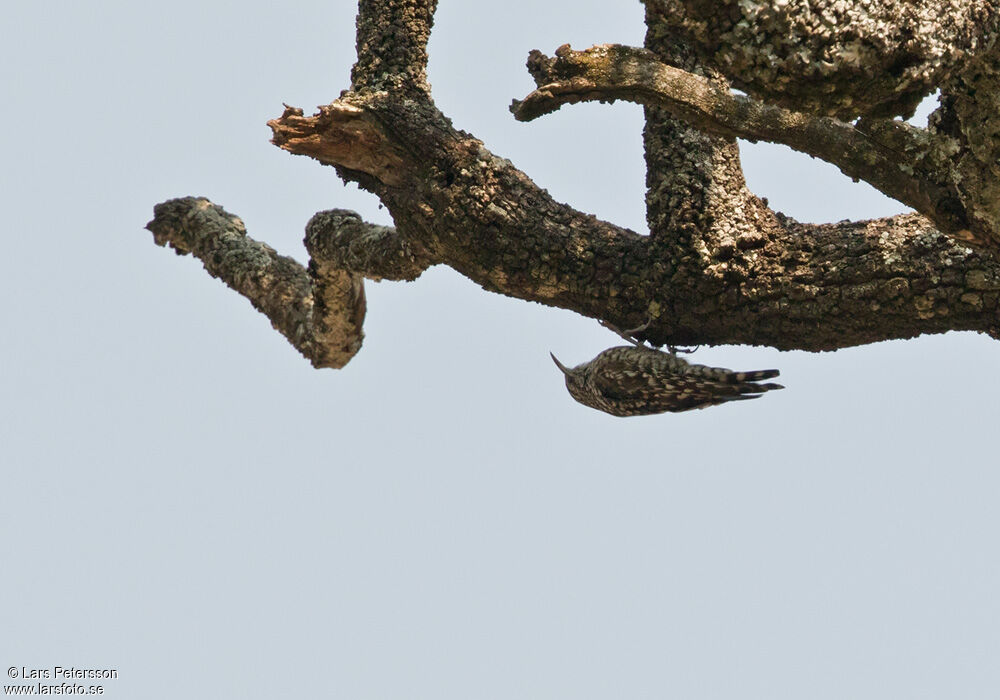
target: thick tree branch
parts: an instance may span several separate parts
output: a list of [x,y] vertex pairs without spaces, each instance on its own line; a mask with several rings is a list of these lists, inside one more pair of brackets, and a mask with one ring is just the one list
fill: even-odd
[[313,157],[322,162],[369,174],[386,185],[399,185],[405,181],[407,164],[405,156],[390,140],[385,132],[369,113],[343,100],[322,107],[316,116],[305,118],[301,109],[286,106],[281,118],[267,122],[274,132],[272,143],[289,152]]
[[[951,329],[989,330],[996,326],[1000,272],[995,258],[944,237],[919,216],[823,227],[800,224],[781,218],[749,220],[691,248],[667,237],[662,244],[557,203],[506,160],[493,156],[476,139],[453,129],[431,103],[401,102],[388,95],[349,98],[377,123],[392,123],[393,149],[406,155],[408,180],[396,187],[368,180],[392,213],[402,240],[426,250],[428,257],[452,267],[492,291],[568,309],[624,327],[634,327],[653,319],[644,336],[662,344],[735,343],[766,344],[785,349],[828,349]],[[301,143],[323,142],[325,130],[338,128],[324,120],[322,112],[306,119],[317,133]],[[326,152],[320,162],[338,165]]]
[[[996,94],[987,85],[1000,70],[996,61],[957,75],[935,124],[926,133],[885,119],[866,118],[853,125],[823,117],[811,117],[729,94],[722,76],[649,18],[675,0],[647,2],[647,51],[611,46],[578,53],[565,48],[555,60],[533,54],[532,70],[544,88],[535,96],[535,109],[579,99],[633,99],[646,104],[647,196],[651,236],[642,236],[555,201],[510,162],[494,155],[470,134],[457,130],[432,102],[426,82],[426,44],[435,4],[432,0],[361,0],[353,88],[311,117],[292,107],[270,123],[276,145],[290,152],[310,156],[377,195],[393,216],[395,228],[373,226],[342,210],[319,213],[307,227],[308,269],[245,236],[241,221],[204,200],[175,200],[159,205],[150,227],[157,242],[200,257],[209,271],[249,298],[315,366],[342,366],[360,346],[364,301],[361,279],[413,279],[431,264],[446,264],[492,291],[569,310],[629,329],[649,322],[642,336],[656,344],[764,344],[783,349],[824,350],[945,330],[997,331],[1000,326],[1000,262],[990,249],[972,247],[939,232],[921,215],[823,226],[801,224],[775,213],[745,188],[733,136],[776,140],[837,163],[849,174],[882,183],[887,191],[930,214],[941,228],[956,233],[971,210],[974,236],[994,225],[988,198],[972,211],[970,181],[984,197],[993,150],[994,133],[975,132],[975,119],[987,121]],[[955,188],[959,204],[950,210],[944,203]],[[988,175],[972,177],[975,164]]]
[[802,112],[851,120],[858,116],[882,117],[911,116],[918,103],[978,52],[992,45],[1000,18],[1000,3],[991,0],[749,0],[645,0],[648,32],[656,36],[669,36],[692,47],[704,65],[722,73],[735,86],[756,98]]
[[952,78],[941,84],[940,108],[929,119],[928,129],[938,137],[955,145],[946,155],[952,176],[960,189],[963,203],[973,223],[973,227],[987,228],[1000,222],[1000,43],[970,59]]
[[394,228],[365,223],[356,212],[339,209],[318,212],[314,215],[306,227],[305,245],[310,254],[312,262],[322,267],[351,272],[372,280],[412,281],[435,262],[424,252],[399,236]]
[[[377,193],[393,215],[400,237],[425,257],[447,264],[490,290],[579,311],[594,318],[604,314],[616,296],[633,297],[633,292],[620,286],[623,260],[638,266],[625,278],[635,280],[653,275],[640,269],[648,244],[647,238],[556,202],[509,162],[490,153],[479,141],[453,128],[430,101],[398,100],[387,94],[344,95],[341,99],[365,110],[374,124],[393,124],[390,147],[407,157],[404,171],[409,179],[399,185],[379,180],[375,172],[365,173],[364,184]],[[305,119],[296,113],[269,122],[282,149],[310,156],[327,165],[347,167],[337,151],[315,148],[313,144],[339,140],[340,125],[325,119],[326,109]],[[302,133],[297,140],[282,139],[288,117]],[[344,171],[348,177],[359,175]]]
[[279,255],[269,246],[249,238],[241,220],[203,198],[185,197],[164,202],[154,207],[154,219],[147,224],[158,246],[170,245],[179,255],[192,254],[202,261],[207,271],[247,298],[255,308],[267,316],[278,331],[316,367],[342,367],[359,351],[363,340],[362,325],[365,313],[365,298],[360,276],[319,262],[307,270],[291,258]]
[[992,236],[1000,242],[1000,229],[983,231],[969,223],[957,186],[948,181],[952,173],[951,164],[936,154],[953,152],[952,140],[934,136],[902,122],[883,120],[863,120],[855,125],[827,117],[817,117],[766,104],[733,93],[710,80],[663,63],[649,50],[617,45],[596,46],[584,51],[574,51],[566,44],[551,59],[536,51],[528,59],[529,70],[540,87],[521,101],[514,100],[511,110],[519,120],[527,121],[574,102],[626,100],[660,108],[703,131],[724,137],[780,143],[838,166],[847,176],[867,181],[881,191],[926,215],[943,231],[967,241],[988,242]]
[[[681,344],[693,343],[717,326],[718,343],[753,342],[733,339],[734,327],[747,325],[751,330],[734,334],[756,338],[756,342],[784,349],[824,350],[951,330],[977,330],[996,335],[1000,319],[1000,262],[992,252],[964,245],[936,230],[924,217],[915,214],[868,221],[820,225],[804,224],[779,215],[777,230],[742,231],[729,244],[713,249],[711,262],[684,284],[692,286],[689,294],[675,289],[683,304],[682,316],[691,327]],[[706,293],[713,281],[719,297]]]
[[357,41],[358,59],[352,70],[352,89],[356,91],[367,89],[383,90],[405,88],[415,88],[429,93],[426,77],[427,56],[426,49],[438,0],[360,0],[357,22]]

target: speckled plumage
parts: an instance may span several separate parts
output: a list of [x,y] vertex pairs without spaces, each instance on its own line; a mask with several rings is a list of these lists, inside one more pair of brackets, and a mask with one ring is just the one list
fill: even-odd
[[592,360],[571,369],[563,366],[553,354],[553,359],[565,375],[567,390],[580,403],[615,416],[636,416],[698,409],[731,401],[757,398],[766,391],[784,388],[777,383],[760,384],[756,382],[778,376],[779,372],[773,369],[743,372],[692,364],[674,354],[638,345],[614,347],[604,351]]

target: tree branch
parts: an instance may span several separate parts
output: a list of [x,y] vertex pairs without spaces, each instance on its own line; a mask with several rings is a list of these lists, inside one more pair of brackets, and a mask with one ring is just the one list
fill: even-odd
[[362,325],[365,313],[365,298],[360,276],[319,262],[308,270],[291,258],[278,255],[271,247],[247,237],[243,221],[206,199],[188,197],[164,202],[154,207],[154,219],[146,225],[158,245],[172,247],[180,255],[191,254],[200,259],[207,271],[247,298],[257,310],[266,315],[279,332],[316,367],[342,367],[359,351],[363,338]]
[[407,160],[378,123],[372,119],[372,115],[342,99],[322,107],[317,115],[304,118],[302,109],[286,106],[282,116],[267,123],[273,132],[272,143],[289,152],[312,157],[322,162],[369,174],[386,185],[401,185],[406,179]]
[[365,223],[357,213],[348,210],[337,209],[318,212],[307,224],[305,244],[313,263],[320,267],[350,272],[372,280],[413,281],[435,262],[429,255],[400,237],[394,228]]
[[[580,99],[633,99],[647,102],[647,198],[651,235],[645,237],[555,201],[510,162],[493,154],[470,134],[457,130],[432,102],[425,80],[426,43],[435,4],[432,0],[361,0],[354,88],[311,117],[292,107],[270,123],[276,146],[335,167],[341,176],[375,193],[392,214],[395,228],[373,226],[342,210],[319,213],[307,227],[308,269],[245,236],[241,221],[205,200],[175,200],[159,205],[149,227],[158,243],[201,258],[207,270],[247,297],[316,366],[343,366],[360,347],[364,302],[361,279],[413,279],[432,264],[445,263],[491,291],[570,310],[628,329],[650,322],[641,335],[657,345],[764,344],[783,349],[823,350],[949,330],[997,331],[1000,326],[1000,262],[991,250],[974,248],[941,233],[920,215],[829,225],[804,225],[774,212],[745,189],[734,135],[785,142],[841,165],[850,175],[883,181],[883,187],[928,211],[942,228],[954,232],[965,213],[966,190],[956,209],[947,210],[944,194],[955,180],[940,179],[956,141],[984,164],[992,152],[972,144],[976,115],[988,114],[990,99],[976,104],[972,96],[992,94],[970,74],[953,91],[952,111],[943,108],[930,134],[882,119],[864,119],[853,125],[822,117],[811,117],[728,94],[721,78],[671,36],[650,30],[646,44],[656,54],[622,47],[598,47],[587,53],[561,49],[555,60],[533,53],[532,69],[542,86],[525,113]],[[977,234],[989,227],[989,217],[979,215],[970,228]],[[994,62],[980,73],[988,78],[1000,70]]]
[[[424,259],[447,264],[489,290],[572,309],[597,318],[619,302],[615,297],[632,298],[634,293],[619,285],[624,261],[635,267],[625,279],[637,280],[652,273],[642,270],[649,239],[556,202],[509,162],[490,153],[477,139],[454,129],[429,100],[400,100],[386,93],[352,94],[341,97],[364,111],[373,124],[393,124],[376,148],[389,148],[407,159],[397,172],[406,174],[403,182],[381,180],[378,173],[341,170],[345,177],[358,179],[375,192],[392,213],[398,235]],[[286,140],[281,137],[287,116],[269,122],[282,148],[340,168],[349,167],[339,152],[314,145],[339,140],[340,125],[323,117],[329,111],[323,108],[314,117],[291,115],[300,137]],[[377,161],[377,153],[365,158]]]
[[427,56],[426,49],[438,0],[360,0],[357,22],[357,42],[358,58],[352,70],[352,89],[356,91],[367,89],[382,90],[406,88],[414,88],[429,93],[426,77]]
[[761,100],[801,112],[850,120],[860,116],[886,118],[911,116],[918,103],[978,52],[992,44],[997,30],[1000,6],[993,0],[941,0],[933,3],[908,0],[818,0],[782,2],[767,0],[645,0],[647,27],[651,33],[690,45],[704,65],[721,73],[736,87]]
[[1000,115],[1000,42],[988,50],[980,53],[966,62],[951,78],[941,84],[940,107],[930,116],[927,129],[939,140],[950,145],[947,150],[937,155],[938,160],[947,165],[951,176],[960,190],[962,202],[973,224],[972,229],[997,229],[1000,218]]
[[[349,98],[376,123],[394,125],[382,145],[404,155],[407,180],[395,186],[367,179],[393,215],[399,238],[431,260],[447,264],[492,291],[568,309],[624,327],[636,327],[653,318],[643,336],[658,343],[674,345],[740,343],[772,345],[779,348],[821,350],[955,329],[991,330],[997,323],[1000,266],[990,254],[967,247],[935,231],[923,218],[914,216],[830,226],[806,225],[772,215],[718,230],[711,239],[677,241],[667,237],[660,243],[555,202],[508,161],[492,155],[475,138],[454,129],[430,102],[402,101],[385,94]],[[323,120],[323,110],[309,121],[314,132],[300,144],[324,142],[326,130],[340,128]],[[325,151],[320,162],[338,165]]]
[[780,143],[838,166],[849,178],[865,180],[884,193],[928,216],[943,231],[965,241],[1000,242],[1000,227],[984,231],[970,223],[956,186],[948,180],[952,174],[951,165],[934,155],[942,150],[942,139],[904,123],[885,120],[863,120],[854,125],[828,117],[817,117],[766,104],[733,93],[708,79],[665,64],[648,50],[617,45],[596,46],[584,51],[574,51],[567,45],[559,48],[553,60],[536,51],[529,56],[528,67],[539,87],[522,101],[513,101],[511,109],[517,119],[525,122],[558,109],[563,105],[584,101],[612,101],[620,99],[658,107],[704,131],[723,137]]

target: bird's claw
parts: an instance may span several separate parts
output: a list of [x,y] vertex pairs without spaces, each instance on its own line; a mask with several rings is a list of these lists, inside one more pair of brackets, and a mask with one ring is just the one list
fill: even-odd
[[684,354],[692,354],[700,349],[700,345],[696,346],[692,348],[688,347],[683,347],[668,345],[668,350],[670,353],[675,355],[679,353]]

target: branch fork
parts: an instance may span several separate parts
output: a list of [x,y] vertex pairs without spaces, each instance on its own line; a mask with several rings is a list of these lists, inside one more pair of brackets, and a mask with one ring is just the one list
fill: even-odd
[[855,124],[824,116],[815,116],[771,105],[732,92],[724,85],[662,62],[652,51],[609,43],[578,52],[563,44],[552,59],[534,50],[529,56],[528,68],[538,87],[523,100],[514,100],[510,109],[518,120],[529,121],[559,109],[562,105],[588,101],[626,100],[661,109],[707,133],[726,138],[779,143],[834,164],[854,180],[864,179],[882,192],[910,206],[931,219],[939,229],[965,242],[1000,246],[1000,221],[988,226],[972,220],[963,201],[963,195],[949,158],[957,149],[952,139],[892,119],[860,119]]

